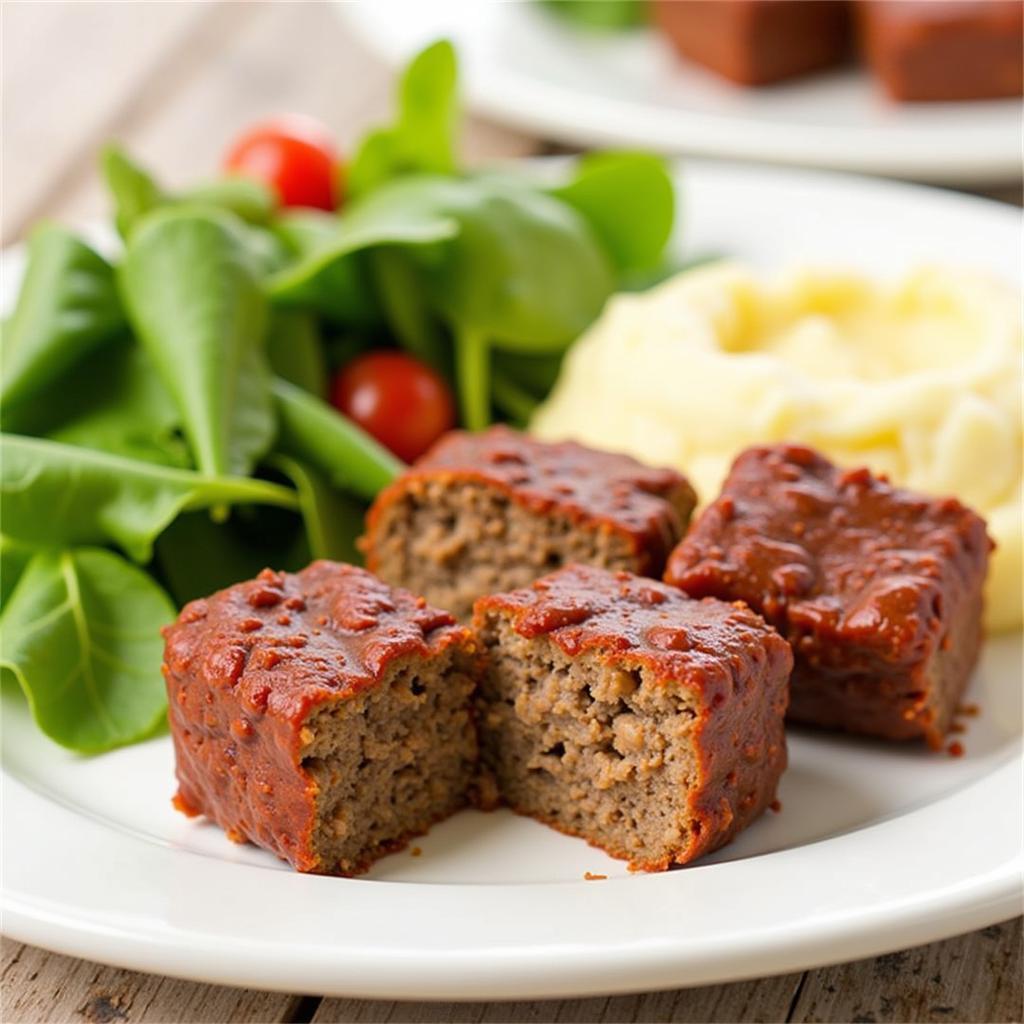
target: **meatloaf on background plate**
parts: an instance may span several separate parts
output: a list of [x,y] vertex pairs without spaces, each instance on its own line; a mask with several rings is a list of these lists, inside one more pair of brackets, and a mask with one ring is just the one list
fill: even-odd
[[362,872],[376,859],[466,804],[476,771],[477,747],[470,711],[475,645],[469,633],[445,613],[353,566],[319,561],[296,575],[265,570],[260,576],[185,606],[176,623],[166,629],[165,671],[179,786],[176,805],[187,814],[205,814],[238,842],[248,840],[269,850],[302,871],[348,875]]
[[570,561],[660,577],[669,552],[684,532],[697,499],[687,480],[673,470],[647,468],[628,456],[598,451],[573,443],[544,443],[499,425],[483,433],[451,432],[379,495],[369,512],[363,546],[368,568],[386,581],[409,589],[460,618],[467,618],[477,597],[522,586]]
[[491,783],[500,799],[517,811],[584,839],[640,870],[662,870],[718,848],[758,816],[772,800],[787,759],[783,726],[792,653],[787,643],[749,608],[712,599],[694,600],[662,582],[593,567],[569,566],[514,592],[481,598],[475,605],[474,627],[487,655],[476,703],[484,777],[482,791]]
[[776,83],[840,64],[849,52],[849,5],[843,0],[654,0],[652,7],[655,22],[680,55],[740,85],[759,86]]
[[795,721],[891,739],[923,737],[933,746],[940,746],[978,657],[982,636],[982,593],[991,545],[983,519],[953,498],[933,499],[899,489],[864,469],[842,470],[806,446],[781,445],[751,448],[737,458],[717,500],[706,508],[670,558],[665,578],[691,595],[744,601],[778,628],[792,645],[796,657],[788,716]]

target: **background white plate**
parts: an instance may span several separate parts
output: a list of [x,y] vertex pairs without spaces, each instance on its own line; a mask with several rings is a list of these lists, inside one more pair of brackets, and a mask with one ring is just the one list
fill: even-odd
[[[172,812],[173,753],[166,737],[90,760],[70,755],[39,736],[13,687],[3,693],[3,928],[8,936],[88,959],[226,984],[384,998],[528,998],[670,987],[750,977],[872,955],[983,926],[1019,913],[1021,894],[1021,637],[1005,636],[990,642],[967,699],[981,705],[981,716],[967,721],[964,757],[796,730],[791,732],[791,764],[781,787],[782,813],[769,813],[729,847],[692,867],[656,876],[633,876],[597,850],[505,812],[460,814],[420,841],[422,857],[405,852],[381,861],[368,877],[351,880],[298,876],[258,849],[233,845],[216,829]],[[771,269],[810,261],[894,274],[923,259],[958,262],[1020,280],[1020,212],[991,202],[914,187],[813,173],[747,168],[691,161],[683,173],[684,255],[721,251]],[[22,256],[16,249],[2,263],[3,308],[13,300]],[[606,881],[582,881],[585,871],[609,875]]]
[[654,30],[604,34],[574,29],[532,2],[485,2],[481,0],[378,0],[356,3],[338,1],[338,10],[374,50],[396,63],[435,38],[449,38],[458,46],[466,98],[477,111],[547,137],[582,146],[637,146],[672,153],[749,159],[860,171],[933,181],[982,184],[1017,180],[1021,176],[1022,102],[1013,99],[965,103],[899,104],[888,102],[865,71],[853,68],[829,72],[768,88],[749,90],[734,87],[695,65],[681,61]]

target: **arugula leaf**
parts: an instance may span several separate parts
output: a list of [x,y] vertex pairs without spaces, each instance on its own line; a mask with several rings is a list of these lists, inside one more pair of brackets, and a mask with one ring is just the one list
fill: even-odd
[[319,397],[326,397],[328,388],[328,373],[322,344],[315,317],[308,313],[296,310],[279,310],[272,313],[267,339],[267,351],[269,364],[272,371],[282,378]]
[[115,222],[122,238],[127,239],[134,226],[149,212],[164,206],[183,204],[211,206],[232,212],[249,223],[259,225],[267,223],[277,207],[277,198],[270,187],[253,179],[233,177],[202,183],[178,194],[172,194],[162,189],[153,176],[115,144],[110,144],[102,152],[101,165],[115,208]]
[[356,253],[331,258],[327,267],[320,266],[320,253],[332,251],[344,231],[343,222],[335,215],[313,210],[288,211],[275,220],[272,230],[292,254],[293,269],[288,274],[282,273],[271,281],[270,297],[275,307],[315,313],[333,323],[349,327],[376,327],[382,323],[381,313],[363,266]]
[[159,629],[174,619],[175,606],[151,577],[109,550],[83,549],[38,552],[29,562],[0,617],[1,667],[13,674],[29,702],[35,720],[44,733],[59,744],[82,753],[99,753],[146,737],[163,721],[166,705],[165,687],[160,670],[163,645]]
[[371,501],[404,467],[402,463],[354,423],[314,396],[277,377],[272,384],[280,423],[278,450],[321,471],[335,486]]
[[140,564],[150,559],[154,538],[183,510],[254,502],[294,509],[296,502],[294,491],[256,479],[212,476],[114,456],[105,453],[39,439],[5,435],[0,438],[2,461],[0,468],[0,507],[4,533],[24,543],[57,546],[114,542]]
[[124,330],[125,323],[111,266],[95,252],[64,229],[45,224],[34,231],[28,244],[28,261],[14,313],[3,326],[2,361],[0,368],[0,403],[5,427],[16,419],[19,404],[24,404],[85,356]]
[[264,225],[268,223],[276,211],[278,204],[276,194],[268,185],[254,179],[243,177],[227,177],[201,183],[179,194],[174,201],[195,206],[210,205],[230,212],[252,225]]
[[365,224],[378,215],[394,219],[404,213],[410,219],[449,218],[458,225],[458,233],[444,244],[406,249],[427,305],[448,324],[455,342],[456,374],[463,420],[472,430],[484,427],[490,418],[490,352],[493,347],[521,353],[561,352],[597,317],[615,285],[610,264],[587,224],[570,206],[532,188],[529,184],[495,176],[465,179],[424,176],[401,179],[379,188],[351,214]]
[[48,394],[44,403],[58,421],[43,432],[51,440],[169,466],[191,468],[188,448],[179,436],[180,416],[145,351],[126,338],[87,358],[76,372],[73,387],[65,386],[60,397]]
[[610,152],[586,155],[578,160],[572,180],[551,190],[552,195],[575,208],[587,221],[614,261],[621,274],[628,274],[649,270],[659,264],[672,233],[675,217],[675,192],[668,166],[662,158],[645,153]]
[[447,174],[455,171],[454,139],[457,120],[457,64],[454,49],[449,41],[441,40],[421,51],[408,65],[399,82],[397,119],[393,126],[374,130],[365,137],[348,171],[348,193],[354,198],[364,195],[388,180],[405,174],[425,172]]
[[386,245],[367,254],[374,281],[389,327],[401,346],[421,360],[446,376],[451,376],[447,342],[428,303],[414,263],[400,247]]
[[357,563],[361,560],[355,540],[362,534],[365,506],[351,497],[334,489],[320,473],[308,465],[285,455],[273,454],[268,459],[270,465],[284,473],[296,487],[311,558]]
[[122,238],[126,239],[135,223],[145,214],[163,204],[167,197],[150,174],[134,161],[118,146],[111,144],[105,147],[101,155],[101,167],[115,206],[115,223]]
[[[614,279],[610,261],[585,220],[569,205],[532,187],[529,183],[497,176],[462,179],[422,175],[403,178],[381,186],[351,209],[333,245],[327,245],[308,260],[281,273],[268,284],[272,296],[301,287],[308,290],[329,276],[333,262],[363,248],[387,247],[406,258],[399,264],[370,263],[402,342],[437,365],[437,342],[427,333],[414,337],[395,313],[404,313],[406,301],[415,304],[416,315],[429,333],[430,312],[447,324],[454,339],[457,376],[463,419],[473,429],[484,426],[490,418],[489,358],[492,346],[521,353],[560,353],[596,318],[613,289]],[[384,271],[400,270],[405,279],[397,289]],[[393,300],[396,289],[408,297],[397,305]]]
[[199,469],[207,475],[248,474],[273,441],[275,426],[263,351],[265,307],[256,269],[240,221],[225,213],[184,208],[156,211],[132,233],[120,271],[120,281],[130,319],[181,414],[183,428]]
[[365,203],[355,205],[332,233],[321,233],[301,259],[270,277],[265,286],[269,298],[277,305],[320,309],[328,306],[331,292],[338,282],[336,275],[340,265],[359,252],[381,246],[397,245],[431,247],[455,237],[459,229],[455,221],[432,210],[391,207],[386,203],[369,206]]

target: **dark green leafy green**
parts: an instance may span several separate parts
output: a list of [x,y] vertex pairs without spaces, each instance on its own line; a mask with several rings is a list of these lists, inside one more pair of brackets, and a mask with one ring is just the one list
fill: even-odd
[[524,184],[503,178],[457,179],[419,177],[403,179],[377,190],[357,212],[368,220],[372,211],[386,207],[393,218],[401,208],[419,218],[449,218],[458,225],[458,233],[444,245],[410,250],[431,305],[459,329],[481,332],[496,346],[527,352],[561,351],[597,316],[614,286],[611,268],[585,221],[568,206]]
[[563,19],[577,26],[588,29],[611,31],[633,28],[644,24],[649,20],[648,3],[644,0],[539,0],[543,5]]
[[91,352],[124,331],[125,322],[111,266],[95,252],[64,229],[45,224],[34,231],[29,242],[27,266],[13,315],[3,326],[0,402],[4,425],[15,421],[20,407]]
[[450,174],[456,170],[454,137],[457,120],[457,68],[454,50],[449,41],[441,40],[421,51],[409,64],[399,82],[397,116],[394,125],[369,132],[359,148],[348,172],[348,190],[353,199],[366,194],[386,181],[410,173]]
[[381,314],[364,267],[356,253],[333,258],[325,268],[319,262],[321,252],[328,251],[335,245],[342,230],[342,222],[334,215],[312,210],[289,212],[277,218],[273,226],[274,232],[288,250],[294,263],[301,272],[288,275],[282,274],[271,285],[271,299],[276,307],[314,313],[337,325],[358,328],[375,327],[381,323]]
[[163,720],[166,706],[165,690],[160,671],[163,643],[158,630],[174,619],[175,607],[152,577],[109,550],[83,549],[38,552],[28,563],[0,617],[1,667],[14,675],[29,703],[35,720],[45,734],[64,746],[83,753],[99,753],[149,736]]
[[661,260],[672,232],[675,219],[675,191],[668,167],[662,158],[644,153],[598,153],[584,156],[575,164],[573,176],[568,182],[551,190],[551,194],[572,206],[586,219],[622,274],[648,271]]
[[345,273],[355,275],[345,288],[360,287],[358,271],[346,265],[353,255],[376,247],[394,245],[431,247],[454,237],[459,228],[454,221],[429,210],[373,206],[367,214],[360,203],[330,232],[323,231],[323,222],[307,217],[299,229],[304,233],[305,251],[300,259],[271,277],[266,284],[267,293],[275,305],[304,307],[320,311],[337,310],[341,322],[350,322],[343,311],[351,305],[346,292],[343,304],[331,295],[339,285],[338,268],[345,267]]
[[280,427],[278,446],[280,452],[319,470],[338,488],[370,500],[401,471],[403,464],[355,424],[316,397],[277,377],[272,384],[277,407]]
[[153,176],[119,147],[112,144],[105,148],[101,157],[103,173],[114,204],[116,225],[121,236],[126,239],[140,219],[151,211],[164,206],[183,204],[214,207],[230,211],[249,223],[259,225],[267,223],[277,207],[276,197],[271,189],[259,181],[237,177],[226,178],[200,184],[175,195],[161,188]]
[[101,155],[101,165],[108,189],[114,202],[116,227],[122,238],[127,238],[133,226],[143,215],[163,204],[168,198],[148,172],[134,161],[118,146],[112,144],[105,147]]
[[130,458],[183,468],[191,468],[189,452],[179,432],[181,420],[177,408],[169,396],[145,351],[125,338],[88,357],[76,371],[73,382],[63,382],[62,396],[48,396],[47,406],[58,419],[44,434],[51,440],[98,450]]
[[3,608],[25,568],[38,549],[34,546],[18,541],[0,532],[0,609]]
[[275,427],[264,353],[265,303],[242,223],[225,213],[184,208],[161,210],[150,215],[132,233],[120,271],[120,280],[131,322],[177,406],[197,467],[206,475],[248,474],[273,441]]
[[446,374],[450,369],[447,341],[428,303],[416,266],[408,254],[397,246],[385,246],[372,251],[367,256],[381,305],[388,325],[402,347],[438,371]]
[[311,557],[301,516],[294,513],[268,516],[265,507],[242,506],[234,509],[230,519],[222,523],[214,522],[207,512],[187,512],[177,517],[157,540],[155,547],[155,564],[159,576],[177,604],[181,605],[252,577],[268,566],[285,571],[296,571],[307,565]]
[[277,209],[277,199],[273,191],[263,183],[249,178],[239,177],[227,177],[199,184],[179,194],[175,201],[189,205],[207,205],[226,210],[252,225],[263,225],[269,222]]
[[272,454],[268,460],[269,464],[283,473],[291,480],[297,491],[310,557],[357,563],[361,559],[355,542],[362,531],[365,506],[331,486],[323,474],[304,463],[284,455]]
[[307,312],[285,309],[276,311],[271,316],[267,337],[267,353],[270,369],[281,378],[321,398],[327,396],[328,374],[324,351],[315,317]]
[[421,176],[401,179],[376,190],[351,215],[360,224],[372,223],[377,216],[395,219],[403,209],[411,220],[449,219],[458,225],[458,233],[445,243],[405,250],[414,269],[424,303],[446,322],[454,339],[457,381],[463,420],[473,430],[486,425],[490,418],[489,353],[495,347],[523,353],[560,352],[592,322],[613,290],[614,280],[609,262],[585,221],[571,207],[528,186],[504,177],[457,179]]
[[2,436],[2,465],[0,469],[0,506],[4,533],[23,543],[58,546],[113,542],[141,564],[150,558],[154,538],[182,511],[244,503],[260,503],[294,509],[297,500],[293,491],[268,482],[249,478],[212,476],[171,468],[45,440],[8,435]]

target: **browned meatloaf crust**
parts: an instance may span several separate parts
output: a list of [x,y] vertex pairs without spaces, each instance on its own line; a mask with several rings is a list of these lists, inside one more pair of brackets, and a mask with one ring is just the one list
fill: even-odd
[[792,653],[784,640],[747,607],[710,600],[694,600],[658,581],[592,567],[569,566],[513,593],[484,597],[476,603],[474,625],[487,653],[477,712],[484,777],[512,809],[584,839],[641,870],[659,870],[689,861],[728,842],[772,801],[787,758],[783,726]]
[[297,575],[264,571],[259,577],[185,606],[176,623],[166,629],[165,671],[179,786],[176,805],[188,814],[205,814],[237,841],[248,840],[273,852],[301,871],[352,875],[465,804],[476,768],[477,748],[470,713],[474,642],[451,616],[353,566],[318,561]]
[[363,545],[368,568],[390,583],[408,588],[463,619],[469,616],[476,597],[521,586],[566,563],[578,562],[660,576],[668,554],[684,531],[697,498],[687,481],[673,470],[647,468],[627,456],[594,450],[574,443],[544,443],[502,426],[480,433],[453,432],[443,437],[425,456],[379,495],[369,512]]
[[889,95],[900,101],[950,101],[1020,96],[1024,90],[1024,5],[1018,0],[866,0],[857,6],[864,52]]
[[846,57],[849,41],[848,4],[840,0],[663,0],[656,0],[653,6],[654,20],[679,54],[738,84],[750,86],[766,85],[836,65]]
[[796,652],[788,716],[797,721],[892,739],[923,737],[934,747],[940,744],[976,661],[981,640],[982,592],[991,545],[982,519],[954,499],[932,499],[898,489],[863,469],[843,471],[807,447],[781,445],[748,449],[737,458],[717,500],[707,507],[670,559],[665,579],[693,595],[745,601],[781,631]]

